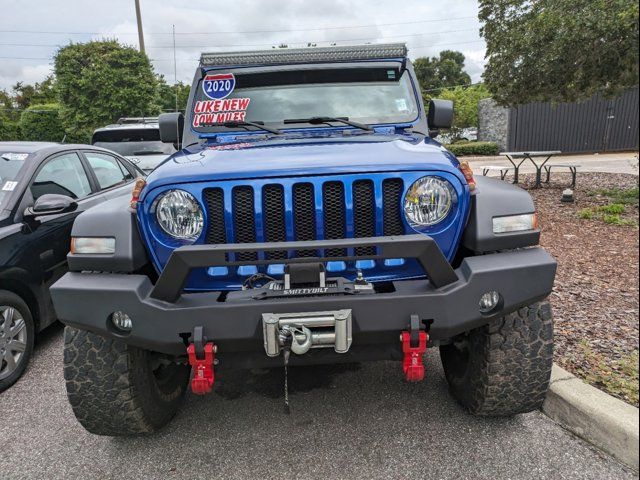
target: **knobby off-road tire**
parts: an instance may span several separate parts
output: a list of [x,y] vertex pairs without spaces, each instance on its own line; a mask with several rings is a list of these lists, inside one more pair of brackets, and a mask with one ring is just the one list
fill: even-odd
[[64,374],[69,401],[76,417],[86,430],[94,434],[116,436],[144,434],[154,432],[168,423],[175,414],[186,392],[190,371],[188,366],[168,363],[158,354],[126,345],[122,342],[102,337],[86,331],[65,327]]
[[35,335],[35,327],[32,315],[26,303],[17,295],[8,291],[0,290],[0,393],[14,384],[22,375],[26,369],[33,351]]
[[445,374],[453,397],[473,414],[484,416],[508,416],[532,411],[541,407],[548,388],[553,359],[553,327],[551,307],[546,300],[531,305],[474,330],[450,344],[439,348]]

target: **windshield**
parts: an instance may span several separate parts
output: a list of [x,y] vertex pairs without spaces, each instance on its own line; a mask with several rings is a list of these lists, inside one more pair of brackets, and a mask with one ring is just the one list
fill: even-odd
[[9,195],[17,186],[17,182],[16,180],[20,171],[23,167],[28,154],[22,153],[0,152],[0,209],[5,207],[5,200]]
[[223,130],[222,122],[261,122],[284,125],[284,120],[305,119],[316,117],[339,117],[366,124],[381,124],[408,123],[414,121],[419,114],[414,92],[408,73],[401,74],[397,67],[360,67],[356,68],[301,70],[240,74],[224,73],[208,74],[200,81],[192,107],[192,127],[198,132],[210,132]]
[[92,139],[92,144],[104,148],[109,149],[124,156],[165,155],[170,155],[176,151],[172,144],[161,142],[158,129],[147,128],[149,129],[117,129],[95,132]]

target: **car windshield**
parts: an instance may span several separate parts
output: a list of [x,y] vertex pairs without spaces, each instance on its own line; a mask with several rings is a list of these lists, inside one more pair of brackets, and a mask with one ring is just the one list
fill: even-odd
[[5,207],[6,198],[17,186],[17,181],[18,175],[25,163],[28,154],[24,153],[0,152],[0,209]]
[[[365,124],[387,124],[410,123],[418,117],[418,110],[415,93],[408,72],[401,73],[398,66],[330,69],[313,69],[248,73],[207,73],[198,86],[192,108],[192,128],[198,132],[212,132],[226,129],[221,124],[227,122],[262,122],[280,127],[305,126],[306,122],[291,122],[291,120],[303,120],[315,117],[337,117]],[[255,130],[253,126],[244,125],[244,129]],[[316,121],[317,126],[327,125]],[[234,130],[238,130],[238,126],[230,126]]]
[[145,129],[118,129],[99,131],[94,133],[92,141],[93,145],[108,149],[125,156],[164,155],[170,155],[176,151],[172,144],[161,142],[158,129],[149,128]]

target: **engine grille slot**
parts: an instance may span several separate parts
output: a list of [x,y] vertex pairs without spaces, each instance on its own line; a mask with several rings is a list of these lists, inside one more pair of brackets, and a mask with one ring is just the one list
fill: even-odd
[[402,195],[404,187],[402,179],[396,178],[391,179],[387,179],[383,181],[383,232],[384,236],[401,235],[405,235],[405,229],[402,216]]
[[[305,241],[315,240],[317,231],[316,226],[315,199],[313,183],[298,183],[293,186],[293,205],[294,227],[295,240]],[[315,257],[318,253],[314,250],[300,250],[296,252],[296,256],[301,257]]]
[[[263,209],[263,221],[264,237],[266,242],[286,242],[286,237],[285,203],[284,196],[284,190],[282,185],[274,184],[264,186],[263,191],[262,207]],[[287,255],[287,251],[275,251],[266,253],[268,259],[284,259]]]
[[[233,205],[234,239],[235,243],[252,243],[256,242],[255,216],[254,205],[254,191],[252,187],[248,186],[240,186],[233,189]],[[254,252],[241,252],[236,255],[237,260],[242,261],[248,261],[257,260],[257,254]]]
[[[354,238],[374,237],[376,229],[375,206],[375,199],[373,182],[370,180],[359,180],[353,183]],[[376,255],[376,247],[355,247],[355,256]]]
[[[324,226],[324,239],[341,239],[346,237],[345,214],[345,205],[344,186],[342,182],[334,181],[324,183],[323,188],[323,204]],[[333,257],[346,256],[346,249],[327,249],[325,253],[327,257]]]
[[224,191],[220,188],[204,189],[203,195],[208,213],[208,222],[205,239],[206,244],[223,244],[227,243],[224,203]]

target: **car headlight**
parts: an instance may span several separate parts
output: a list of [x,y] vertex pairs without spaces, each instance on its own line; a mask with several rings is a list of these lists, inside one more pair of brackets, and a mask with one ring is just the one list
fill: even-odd
[[404,206],[405,215],[410,225],[418,228],[431,226],[440,222],[446,218],[451,208],[452,204],[457,201],[457,195],[452,185],[447,181],[441,178],[433,176],[427,176],[419,179],[410,186],[405,197]]
[[194,240],[198,238],[202,231],[204,222],[203,217],[203,213],[200,205],[193,195],[185,191],[176,189],[174,190],[169,190],[160,197],[156,205],[156,218],[161,228],[168,234],[175,238],[185,240]]

